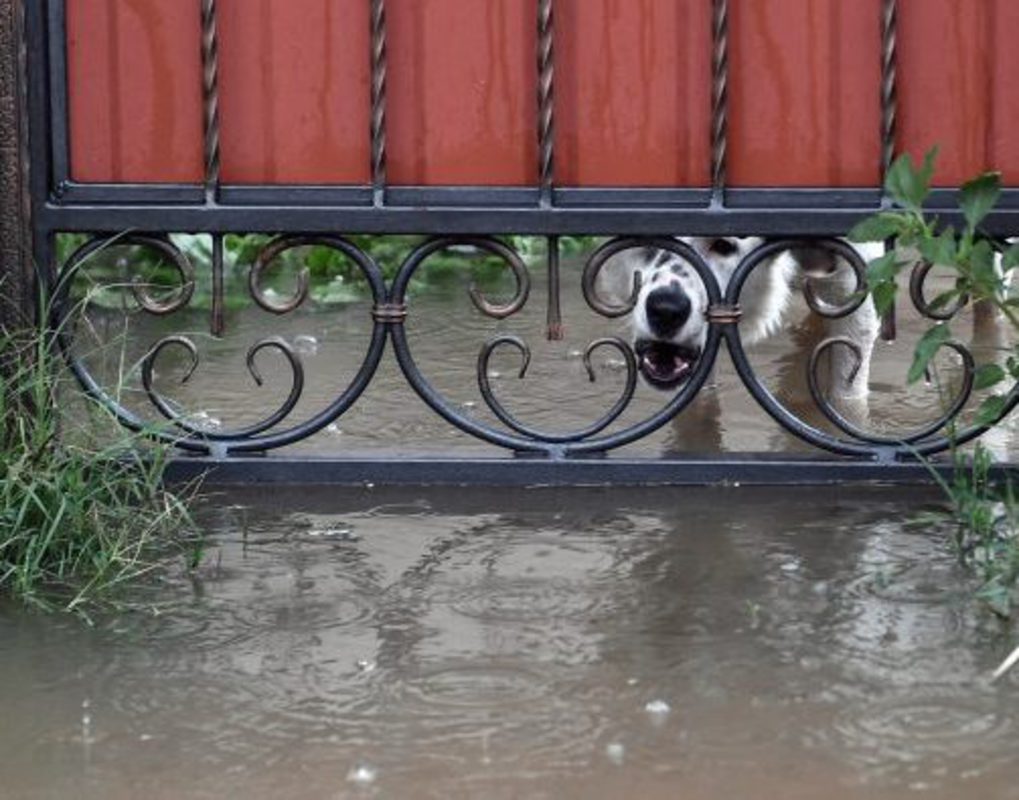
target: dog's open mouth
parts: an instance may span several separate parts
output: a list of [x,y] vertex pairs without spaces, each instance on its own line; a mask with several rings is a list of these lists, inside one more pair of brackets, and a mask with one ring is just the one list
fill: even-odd
[[673,388],[689,377],[700,355],[698,350],[664,341],[649,339],[640,339],[633,345],[641,373],[648,382],[657,388],[664,389]]

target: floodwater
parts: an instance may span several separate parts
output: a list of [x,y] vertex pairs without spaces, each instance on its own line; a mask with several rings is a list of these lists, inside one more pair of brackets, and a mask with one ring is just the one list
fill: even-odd
[[989,676],[1015,641],[968,599],[971,588],[946,548],[948,531],[921,516],[938,498],[880,490],[700,490],[341,491],[232,494],[207,501],[199,514],[211,533],[202,566],[191,575],[173,563],[160,583],[136,595],[139,611],[98,617],[93,628],[74,619],[0,608],[0,794],[5,800],[167,798],[652,798],[1019,798],[1019,674],[991,683]]
[[[362,489],[232,491],[206,499],[198,515],[209,536],[200,568],[168,563],[159,580],[130,594],[131,611],[98,615],[94,624],[0,607],[0,796],[3,800],[169,798],[649,798],[1019,798],[1019,674],[992,683],[989,676],[1015,644],[1013,635],[972,601],[972,587],[948,550],[949,528],[928,515],[939,495],[881,489],[406,490]],[[137,361],[161,335],[189,331],[203,356],[193,378],[183,385],[184,357],[168,349],[156,364],[156,387],[192,417],[216,429],[250,424],[276,406],[290,389],[284,362],[268,351],[258,358],[265,385],[257,389],[244,368],[244,353],[261,336],[282,335],[301,355],[308,379],[295,421],[325,406],[351,379],[368,340],[367,302],[274,317],[250,306],[230,312],[226,338],[208,338],[200,311],[159,319],[94,312],[82,352],[105,340],[107,359],[89,355],[98,375]],[[407,334],[421,370],[461,413],[492,419],[478,393],[474,368],[482,342],[499,332],[523,335],[534,350],[531,372],[521,381],[512,352],[496,354],[490,374],[496,393],[524,422],[551,429],[580,428],[612,405],[625,376],[610,352],[596,358],[597,383],[588,383],[579,355],[589,340],[626,331],[588,311],[579,296],[579,266],[564,263],[565,342],[543,340],[544,286],[539,278],[524,313],[500,324],[478,317],[462,289],[413,296]],[[293,450],[334,455],[389,451],[470,454],[491,448],[453,430],[413,394],[388,351],[371,387],[347,415]],[[735,379],[724,351],[705,397],[676,423],[625,449],[631,456],[710,450],[803,450],[760,411]],[[921,321],[903,312],[899,344],[880,345],[872,373],[870,423],[883,432],[913,427],[938,405],[930,385],[902,386]],[[802,336],[783,334],[751,350],[762,379],[789,405],[808,416]],[[955,332],[985,358],[1003,338],[964,319]],[[662,395],[640,385],[623,425],[647,416],[664,403]],[[998,454],[1014,453],[1012,428],[1004,425],[988,442]],[[147,414],[136,376],[123,387],[125,403]]]

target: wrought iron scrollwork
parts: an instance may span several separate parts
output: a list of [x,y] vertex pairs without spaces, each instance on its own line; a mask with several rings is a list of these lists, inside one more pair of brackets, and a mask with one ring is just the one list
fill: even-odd
[[[791,410],[785,398],[774,395],[751,366],[740,331],[742,311],[753,305],[745,294],[750,276],[787,252],[804,268],[800,283],[807,309],[837,329],[868,302],[865,262],[857,250],[843,240],[832,238],[769,240],[745,254],[725,286],[696,248],[685,241],[668,237],[616,238],[602,243],[583,263],[579,286],[589,309],[605,319],[618,320],[633,312],[645,288],[639,266],[653,252],[665,251],[682,262],[703,286],[705,341],[691,368],[655,412],[633,423],[625,415],[640,388],[641,362],[630,343],[616,334],[592,340],[578,354],[589,381],[596,381],[595,353],[611,350],[625,372],[613,404],[594,421],[568,431],[546,430],[529,424],[514,414],[497,394],[490,367],[496,354],[509,348],[519,354],[518,380],[527,380],[532,357],[530,345],[518,335],[498,331],[480,345],[475,365],[477,389],[493,423],[465,413],[431,385],[413,358],[406,319],[414,313],[407,291],[414,274],[443,250],[495,257],[513,282],[508,298],[491,297],[472,279],[465,290],[472,306],[483,318],[500,323],[524,310],[532,290],[531,274],[523,257],[506,241],[486,236],[445,236],[425,240],[406,257],[388,288],[378,265],[350,240],[331,234],[282,235],[268,242],[258,253],[247,277],[251,295],[260,308],[277,315],[295,312],[310,299],[310,273],[298,260],[286,259],[286,267],[297,272],[294,292],[281,300],[266,289],[269,268],[300,247],[325,247],[337,252],[360,272],[370,290],[371,339],[356,375],[326,408],[300,422],[291,422],[306,386],[306,368],[296,350],[281,337],[269,335],[251,345],[244,358],[254,385],[264,384],[259,356],[269,350],[286,362],[290,388],[274,410],[250,425],[216,428],[204,425],[155,388],[155,365],[169,349],[179,349],[186,357],[179,380],[186,384],[201,367],[199,347],[182,332],[161,337],[139,360],[141,386],[150,405],[167,424],[153,425],[104,390],[73,351],[68,297],[71,280],[103,249],[113,247],[153,253],[172,268],[177,283],[157,291],[130,271],[122,282],[143,313],[165,316],[186,308],[195,293],[196,273],[187,255],[167,236],[128,234],[90,240],[69,258],[58,283],[53,325],[72,370],[86,389],[131,429],[144,431],[188,450],[223,453],[269,450],[308,437],[342,415],[363,393],[379,364],[388,336],[405,377],[424,402],[449,423],[477,438],[508,449],[560,457],[606,452],[643,438],[679,416],[706,384],[724,339],[737,373],[754,399],[786,430],[821,449],[859,457],[906,458],[934,453],[980,435],[987,427],[946,430],[957,421],[975,394],[976,361],[967,346],[951,339],[940,346],[961,361],[961,377],[935,418],[910,431],[894,435],[871,431],[848,418],[826,391],[821,369],[826,365],[851,384],[857,380],[871,346],[850,336],[830,333],[812,348],[805,370],[810,399],[819,413],[820,427]],[[918,314],[935,322],[953,318],[969,301],[963,294],[943,306],[928,300],[925,285],[933,271],[930,263],[918,262],[910,275],[910,298]],[[549,332],[561,333],[558,251],[549,250]],[[1019,403],[1019,389],[1007,393],[1002,415]],[[222,263],[213,266],[212,281],[222,280]]]
[[111,237],[96,237],[87,242],[71,255],[61,273],[57,288],[57,301],[66,302],[72,281],[83,271],[89,268],[101,252],[113,248],[135,247],[155,253],[167,261],[177,274],[180,283],[170,295],[162,298],[152,293],[152,285],[135,272],[126,277],[131,293],[140,308],[151,314],[160,316],[169,315],[187,306],[191,301],[195,287],[195,271],[187,255],[177,247],[168,238],[138,234],[124,234]]
[[[63,271],[52,324],[71,369],[87,392],[116,416],[125,427],[173,443],[183,449],[204,452],[239,452],[267,450],[296,442],[320,430],[345,412],[358,398],[370,382],[384,351],[387,319],[374,319],[369,346],[353,379],[325,409],[283,430],[280,426],[293,414],[301,399],[305,383],[305,368],[293,347],[277,335],[260,339],[247,350],[245,364],[256,385],[263,385],[263,377],[256,360],[259,354],[270,349],[283,356],[291,374],[290,389],[280,406],[256,423],[237,428],[216,431],[195,423],[186,411],[180,410],[154,388],[154,366],[162,353],[172,347],[186,351],[189,361],[180,382],[188,382],[201,364],[198,348],[189,337],[178,334],[163,337],[150,348],[140,361],[141,383],[148,400],[170,427],[153,424],[127,408],[91,375],[84,361],[74,354],[67,297],[73,276],[100,250],[114,245],[148,247],[168,258],[180,274],[184,286],[169,302],[152,297],[134,281],[131,288],[141,307],[150,313],[164,315],[183,309],[190,300],[194,287],[194,272],[186,256],[169,239],[136,235],[91,240],[72,255]],[[296,310],[308,296],[307,270],[301,270],[297,294],[281,305],[267,298],[261,286],[261,274],[276,257],[294,248],[311,245],[335,249],[356,266],[368,285],[374,306],[386,306],[387,292],[381,271],[371,258],[350,241],[338,236],[283,236],[268,243],[259,254],[249,276],[253,297],[262,307],[278,315]]]
[[608,337],[592,341],[582,353],[582,362],[592,383],[597,380],[592,361],[592,354],[599,348],[608,347],[620,354],[624,361],[627,375],[624,389],[614,405],[600,419],[579,431],[562,434],[547,432],[525,425],[515,418],[496,397],[489,380],[489,363],[492,353],[500,346],[509,345],[521,352],[522,360],[518,378],[524,379],[531,359],[531,352],[525,342],[516,336],[504,335],[487,342],[480,351],[477,364],[477,376],[479,389],[486,404],[503,424],[520,434],[534,440],[551,444],[558,444],[581,441],[597,434],[613,423],[625,410],[631,401],[637,385],[638,373],[636,359],[632,350],[627,344],[617,337]]
[[[822,358],[843,347],[852,357],[853,363],[844,379],[854,381],[866,358],[859,342],[844,336],[830,336],[813,347],[806,368],[807,383],[814,405],[845,438],[831,435],[795,415],[765,387],[749,363],[737,327],[733,326],[725,332],[730,353],[739,376],[756,401],[778,422],[797,437],[824,449],[845,455],[908,458],[936,453],[977,437],[988,428],[975,426],[954,431],[950,439],[944,432],[959,416],[973,395],[976,365],[972,354],[960,341],[948,340],[940,346],[957,354],[962,364],[961,384],[939,414],[916,430],[895,435],[880,435],[856,425],[840,413],[823,391],[819,371]],[[856,249],[839,239],[827,239],[767,241],[745,256],[737,268],[726,293],[726,303],[737,304],[745,283],[751,272],[782,253],[800,251],[804,248],[820,250],[842,262],[853,272],[855,285],[845,302],[834,304],[821,299],[813,284],[815,276],[806,275],[803,288],[804,299],[812,312],[826,319],[841,319],[859,310],[870,299],[866,293],[866,265]],[[968,298],[963,296],[946,308],[935,308],[925,299],[924,284],[932,269],[930,264],[921,261],[911,271],[910,296],[916,310],[924,317],[937,321],[949,320],[967,304]],[[1014,388],[1008,395],[1003,414],[1011,410],[1019,400],[1019,395]]]
[[933,320],[946,321],[951,319],[969,303],[969,297],[966,293],[961,294],[951,303],[940,308],[927,300],[924,289],[924,285],[935,265],[929,261],[921,260],[911,270],[909,285],[909,295],[914,306],[921,315]]
[[160,354],[167,347],[176,346],[182,348],[189,354],[190,362],[180,383],[186,383],[198,367],[200,358],[197,347],[187,337],[176,335],[163,338],[153,346],[142,360],[142,382],[144,390],[153,405],[165,419],[187,434],[212,441],[227,442],[249,438],[275,427],[290,415],[301,398],[305,380],[303,366],[298,355],[286,341],[279,337],[272,337],[261,340],[250,347],[246,355],[246,366],[256,385],[263,386],[263,379],[255,361],[257,354],[265,349],[274,349],[282,354],[290,367],[292,376],[290,392],[280,407],[260,421],[242,428],[228,431],[215,431],[195,424],[189,420],[186,414],[181,414],[161,395],[153,387],[154,365]]
[[[609,434],[604,433],[630,406],[638,385],[638,364],[631,346],[617,336],[603,337],[589,343],[582,353],[582,362],[590,380],[596,379],[591,357],[599,349],[611,349],[621,356],[626,372],[624,387],[614,404],[597,420],[576,431],[552,432],[529,426],[508,411],[496,395],[489,379],[489,361],[498,349],[510,346],[521,354],[519,376],[523,380],[530,364],[531,351],[524,339],[503,333],[482,344],[476,363],[478,389],[485,404],[508,431],[496,428],[462,414],[427,381],[414,360],[404,327],[391,328],[396,356],[409,382],[427,404],[454,426],[494,444],[515,450],[567,455],[601,452],[637,440],[667,423],[691,401],[708,377],[719,346],[721,322],[709,320],[707,340],[695,368],[661,410],[646,419]],[[702,282],[711,308],[719,306],[722,296],[711,270],[693,248],[681,241],[668,238],[639,239],[623,238],[606,242],[586,262],[581,283],[585,298],[595,312],[610,318],[620,317],[632,310],[641,289],[639,273],[633,277],[633,292],[627,302],[619,303],[600,295],[599,275],[612,258],[631,250],[642,250],[650,247],[668,250],[689,264]],[[394,302],[403,302],[410,277],[432,255],[443,249],[468,246],[500,256],[513,272],[518,287],[511,301],[497,306],[481,297],[473,285],[468,291],[476,308],[490,318],[503,319],[518,312],[526,302],[529,283],[523,261],[498,240],[473,237],[447,237],[428,241],[409,256],[395,279],[392,295]]]

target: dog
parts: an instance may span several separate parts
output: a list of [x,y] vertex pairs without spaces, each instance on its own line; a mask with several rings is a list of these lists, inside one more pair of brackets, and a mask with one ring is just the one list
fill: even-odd
[[[621,253],[615,269],[615,287],[632,286],[633,273],[641,275],[640,290],[629,318],[631,342],[643,381],[655,389],[670,390],[679,387],[694,371],[705,347],[709,327],[707,290],[694,267],[676,253],[665,249],[643,248]],[[856,289],[856,275],[845,260],[830,251],[806,246],[776,254],[757,265],[744,282],[740,296],[740,335],[745,346],[759,343],[790,324],[788,317],[794,296],[808,279],[819,301],[833,305],[844,304]],[[832,346],[824,385],[832,397],[840,399],[863,398],[867,393],[871,354],[879,332],[879,319],[869,297],[850,314],[840,318],[824,317],[818,333],[824,338],[837,337],[852,342],[854,347]],[[764,241],[758,238],[694,237],[681,239],[693,249],[708,266],[723,295],[741,261]],[[880,254],[880,245],[855,246],[864,262]]]

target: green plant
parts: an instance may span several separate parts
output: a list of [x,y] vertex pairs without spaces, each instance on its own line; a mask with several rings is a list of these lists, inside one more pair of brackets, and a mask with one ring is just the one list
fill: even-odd
[[[151,571],[166,549],[184,546],[194,535],[188,512],[189,491],[174,493],[161,483],[169,447],[145,442],[141,434],[119,433],[109,441],[98,431],[111,414],[69,382],[52,332],[0,330],[0,589],[0,593],[46,609],[61,609],[86,614],[89,608],[113,597],[117,589]],[[84,400],[84,415],[76,420],[61,410],[77,400]]]
[[[852,242],[894,242],[885,254],[872,260],[868,267],[868,286],[878,312],[884,314],[894,307],[900,273],[920,260],[950,270],[953,285],[929,301],[930,310],[946,310],[972,301],[990,304],[1019,332],[1019,299],[1009,296],[1009,273],[1019,265],[1019,244],[1003,246],[981,232],[980,225],[1001,198],[1001,176],[995,172],[984,172],[964,184],[959,191],[959,205],[964,223],[960,230],[943,224],[923,207],[930,194],[937,152],[936,148],[928,152],[918,167],[907,153],[899,157],[890,168],[884,187],[897,207],[862,220],[848,235]],[[992,481],[993,458],[979,442],[968,456],[953,446],[953,478],[940,483],[951,503],[951,513],[957,524],[953,545],[959,559],[976,574],[981,585],[976,595],[1001,617],[1010,617],[1015,603],[1019,571],[1019,507],[1010,481]],[[936,353],[953,338],[948,320],[931,325],[917,343],[906,379],[912,384],[929,372]],[[1011,377],[1013,384],[1019,380],[1019,350],[1014,344],[1002,362],[978,365],[974,378],[974,389],[992,389]],[[976,425],[995,425],[1009,405],[1011,392],[990,394],[979,406],[973,420]]]
[[[180,282],[176,271],[160,254],[138,246],[112,244],[108,251],[80,271],[71,294],[101,307],[121,308],[134,275],[157,288],[164,285],[170,290]],[[310,296],[315,305],[329,307],[365,299],[370,290],[353,261],[334,249],[317,245],[289,250],[280,255],[266,275],[266,285],[285,294],[300,271],[307,268],[311,281]],[[498,258],[485,253],[472,255],[448,249],[434,254],[415,274],[412,287],[414,293],[441,291],[458,284],[466,274],[489,289],[508,271]],[[274,238],[266,234],[230,234],[224,237],[225,306],[230,310],[249,304],[247,272],[261,250]],[[425,237],[401,235],[386,236],[354,235],[347,237],[379,266],[386,280],[391,281],[404,261]],[[171,238],[185,252],[199,275],[189,307],[208,311],[212,304],[211,272],[212,251],[210,236],[174,234]],[[505,238],[527,262],[538,263],[545,257],[545,238],[512,235]],[[89,238],[84,234],[62,234],[57,237],[57,261],[63,265]],[[560,252],[568,257],[592,248],[597,241],[595,237],[559,237]]]

